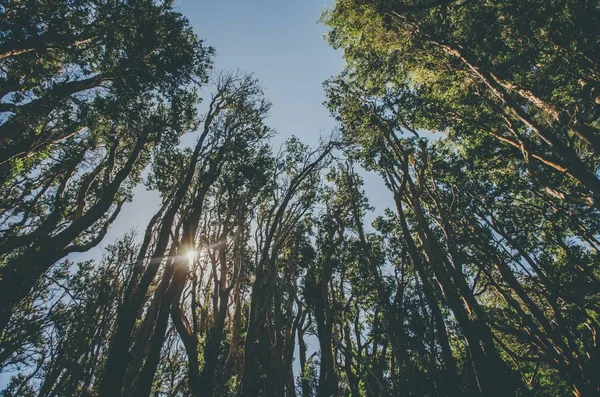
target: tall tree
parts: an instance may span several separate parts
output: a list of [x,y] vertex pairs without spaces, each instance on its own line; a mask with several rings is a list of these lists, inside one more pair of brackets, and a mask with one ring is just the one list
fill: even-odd
[[[279,273],[278,266],[281,251],[287,238],[311,207],[319,174],[333,147],[333,143],[327,143],[322,148],[312,151],[296,139],[288,141],[286,151],[280,154],[276,160],[272,189],[273,193],[271,202],[266,202],[262,210],[257,261],[252,289],[245,344],[243,374],[240,392],[244,395],[263,393],[270,395],[277,395],[283,392],[288,374],[281,372],[282,359],[287,361],[287,365],[291,364],[290,360],[283,357],[284,351],[282,343],[289,344],[294,342],[294,338],[283,341],[281,336],[276,335],[282,331],[281,306],[284,292],[278,286]],[[270,327],[274,327],[275,334],[268,340]],[[271,349],[275,349],[272,357],[265,353],[269,350],[269,344]],[[286,333],[294,335],[295,331],[288,328]],[[294,297],[287,297],[290,304]],[[291,312],[286,318],[290,320]],[[275,313],[271,312],[274,307]]]
[[106,2],[78,1],[4,1],[1,8],[3,14],[0,65],[3,118],[0,123],[0,182],[2,186],[0,246],[0,282],[5,295],[0,306],[0,332],[4,329],[16,304],[27,295],[37,280],[58,260],[73,252],[83,252],[98,244],[130,195],[148,161],[151,148],[163,141],[173,141],[193,125],[197,100],[195,87],[205,79],[211,52],[191,31],[188,21],[167,2],[142,1]]
[[[157,182],[161,188],[172,189],[164,192],[167,202],[165,211],[161,208],[151,255],[147,255],[148,245],[138,255],[142,264],[134,275],[132,291],[120,309],[118,324],[111,346],[100,391],[102,395],[114,395],[120,392],[128,363],[128,352],[135,323],[143,307],[147,293],[165,258],[167,262],[159,288],[155,291],[157,310],[148,312],[149,324],[155,324],[146,361],[140,373],[137,386],[142,394],[149,392],[158,363],[167,327],[171,305],[176,308],[187,279],[189,268],[187,253],[196,249],[195,240],[207,195],[228,161],[234,161],[236,157],[226,155],[239,149],[243,153],[244,147],[253,145],[267,134],[269,130],[261,123],[270,105],[260,95],[260,88],[256,80],[249,76],[230,74],[220,74],[216,82],[216,90],[202,124],[201,134],[193,151],[187,153],[183,160],[174,160],[185,164],[180,168],[180,174],[174,178],[172,174],[158,168]],[[168,178],[163,186],[160,176]]]

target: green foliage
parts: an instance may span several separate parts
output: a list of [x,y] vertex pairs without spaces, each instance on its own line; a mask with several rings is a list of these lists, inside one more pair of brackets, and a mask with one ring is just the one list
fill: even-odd
[[[590,396],[598,394],[600,310],[600,203],[597,43],[598,7],[587,1],[339,0],[321,18],[330,28],[329,43],[344,52],[346,70],[326,83],[329,110],[339,123],[341,138],[312,149],[293,136],[274,154],[268,141],[274,132],[264,123],[271,106],[254,76],[235,73],[214,74],[214,90],[204,115],[196,115],[197,87],[206,81],[212,55],[169,1],[0,1],[0,107],[0,183],[0,272],[2,293],[13,300],[0,308],[7,322],[0,336],[0,371],[13,374],[2,395],[128,395],[407,396]],[[163,199],[140,241],[130,233],[107,247],[101,260],[56,262],[70,253],[85,251],[99,243],[147,169],[146,185]],[[395,201],[369,225],[366,221],[374,212],[362,178],[364,171],[378,174]],[[187,131],[198,132],[194,147],[186,148],[178,140]]]

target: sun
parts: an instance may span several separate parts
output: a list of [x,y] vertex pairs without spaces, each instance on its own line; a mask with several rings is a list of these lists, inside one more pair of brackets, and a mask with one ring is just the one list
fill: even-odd
[[190,265],[193,264],[197,256],[197,251],[196,251],[192,249],[188,251],[186,255],[188,259],[188,261]]

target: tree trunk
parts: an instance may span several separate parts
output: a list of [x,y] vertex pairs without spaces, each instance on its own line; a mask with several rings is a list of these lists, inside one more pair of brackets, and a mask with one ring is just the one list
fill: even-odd
[[[137,140],[136,144],[123,168],[118,172],[98,202],[81,217],[56,236],[40,238],[36,243],[34,248],[29,248],[26,253],[0,268],[0,288],[3,292],[3,299],[0,303],[0,335],[2,334],[16,307],[31,291],[34,286],[48,269],[58,261],[69,253],[68,246],[82,233],[103,217],[114,203],[114,199],[124,180],[129,176],[147,141],[147,134],[143,134]],[[115,213],[108,220],[101,233],[90,248],[99,243],[104,236],[108,227],[120,209],[120,204]]]

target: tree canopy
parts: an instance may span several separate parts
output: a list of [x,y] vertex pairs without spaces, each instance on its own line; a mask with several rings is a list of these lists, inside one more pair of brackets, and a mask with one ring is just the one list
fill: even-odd
[[[343,53],[345,69],[325,82],[326,105],[339,128],[312,148],[295,136],[274,148],[268,120],[271,105],[260,82],[252,74],[211,70],[214,51],[201,40],[171,0],[0,0],[0,362],[1,396],[510,396],[597,396],[600,392],[600,173],[600,7],[594,1],[486,0],[336,0],[322,16],[329,44]],[[136,225],[110,243],[105,236],[138,185],[157,193],[160,203],[146,225]],[[370,171],[393,198],[392,208],[374,208],[363,178]],[[101,258],[88,252],[104,241]],[[190,146],[180,139],[190,132],[197,137]]]

